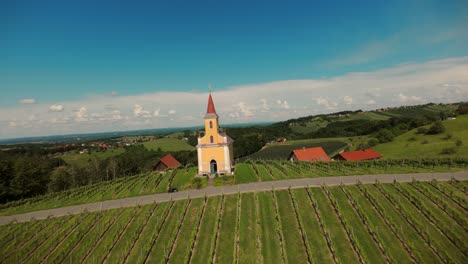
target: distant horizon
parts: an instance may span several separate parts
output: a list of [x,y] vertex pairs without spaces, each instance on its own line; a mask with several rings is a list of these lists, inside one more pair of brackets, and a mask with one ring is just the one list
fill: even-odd
[[[25,137],[0,138],[0,144],[9,144],[8,142],[24,140],[24,143],[32,143],[30,142],[25,142],[28,140],[44,138],[63,137],[70,137],[92,135],[110,134],[114,133],[118,134],[122,134],[134,132],[156,131],[161,130],[167,130],[169,134],[171,132],[196,129],[205,127],[201,123],[200,125],[181,127],[173,127],[151,128],[140,129],[130,130],[115,130],[111,131],[91,132],[77,133],[61,134],[41,135]],[[416,106],[430,104],[454,104],[463,103],[466,101],[455,101],[453,102],[430,102],[422,104],[410,104],[395,106],[389,106],[377,108],[369,110],[356,109],[354,110],[348,110],[332,111],[325,113],[314,114],[302,116],[298,116],[282,120],[272,121],[262,121],[250,122],[232,123],[224,124],[220,121],[220,128],[231,127],[239,127],[259,125],[266,125],[288,121],[288,120],[301,118],[310,116],[321,115],[329,115],[335,113],[347,111],[356,111],[361,110],[367,112],[376,111],[383,108],[395,108],[407,106]],[[22,142],[16,143],[9,143],[12,144],[21,144]],[[144,135],[143,132],[139,134]]]
[[[156,131],[154,132],[165,130],[169,133],[172,131],[180,131],[196,129],[205,127],[202,125],[198,125],[200,126],[179,127],[148,128],[146,129],[126,130],[105,131],[101,132],[89,132],[73,134],[64,134],[42,135],[28,137],[8,138],[0,138],[0,144],[3,144],[7,142],[12,141],[32,139],[46,138],[61,137],[66,138],[64,137],[87,136],[94,135],[111,134],[113,133],[120,134],[136,132],[142,132],[141,134],[143,137],[145,131],[151,132],[152,131]],[[229,124],[221,125],[221,128],[238,127],[248,126],[272,124],[276,122],[252,122],[250,123],[233,123]],[[21,144],[19,143],[13,143],[16,144]],[[127,135],[132,135],[131,133]]]

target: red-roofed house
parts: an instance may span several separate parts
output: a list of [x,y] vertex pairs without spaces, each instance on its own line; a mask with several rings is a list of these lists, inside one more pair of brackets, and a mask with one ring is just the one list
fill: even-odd
[[325,152],[322,147],[316,147],[312,148],[305,148],[293,150],[289,158],[289,160],[294,161],[302,161],[311,162],[324,161],[328,161],[330,160],[328,156]]
[[383,156],[379,153],[369,148],[370,149],[352,151],[339,153],[339,154],[334,157],[334,159],[338,160],[351,161],[370,160],[382,158]]
[[161,158],[160,160],[153,168],[154,171],[158,170],[162,170],[180,167],[181,165],[172,155],[168,154]]

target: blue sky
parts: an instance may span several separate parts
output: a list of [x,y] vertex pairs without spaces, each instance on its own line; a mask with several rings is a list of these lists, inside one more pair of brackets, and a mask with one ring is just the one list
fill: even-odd
[[[48,126],[41,129],[30,120],[29,113],[40,107],[60,116],[41,115],[42,121],[70,118],[85,107],[89,122],[94,100],[99,97],[103,106],[108,95],[122,103],[122,107],[112,104],[112,111],[120,111],[122,117],[141,118],[135,114],[136,105],[154,114],[158,109],[181,113],[182,109],[171,109],[181,104],[179,98],[154,104],[130,100],[146,94],[189,92],[196,94],[207,91],[208,83],[212,83],[216,92],[227,92],[243,87],[249,87],[250,95],[256,95],[258,101],[250,103],[252,121],[272,120],[308,113],[288,108],[290,114],[278,115],[257,115],[262,99],[272,102],[287,101],[286,97],[268,98],[258,92],[260,86],[273,82],[282,83],[293,80],[335,80],[359,72],[369,73],[411,64],[423,66],[428,62],[449,59],[456,60],[468,56],[468,3],[464,1],[231,1],[157,1],[7,1],[0,2],[0,122],[15,124],[11,130],[0,130],[0,138],[16,135],[22,123],[35,127],[30,133],[47,134],[74,132],[74,125],[67,129]],[[174,114],[173,120],[149,122],[147,126],[162,127],[191,123]],[[87,131],[126,129],[127,126],[88,124]],[[459,74],[441,82],[453,82],[466,95],[465,79]],[[423,98],[418,94],[406,95],[407,84],[392,94],[422,98],[421,102],[437,98]],[[333,95],[318,95],[309,103],[322,106],[316,102],[321,97],[330,101]],[[312,107],[303,102],[294,102],[289,99],[290,106]],[[229,122],[244,121],[228,118],[232,109],[226,106],[226,118]],[[232,104],[248,106],[247,101],[241,98]],[[355,101],[348,108],[362,107],[364,103]],[[104,113],[107,108],[93,110],[96,115]],[[375,101],[377,107],[393,103]],[[289,86],[282,86],[283,92],[293,89]],[[344,104],[335,102],[337,108]]]

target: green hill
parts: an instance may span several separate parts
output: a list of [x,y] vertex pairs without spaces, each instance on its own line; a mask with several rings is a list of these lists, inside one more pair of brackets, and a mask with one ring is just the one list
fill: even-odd
[[125,148],[115,148],[105,151],[94,151],[88,154],[89,153],[82,153],[84,154],[76,153],[68,153],[62,156],[61,156],[63,160],[69,164],[84,165],[86,165],[86,163],[90,162],[94,159],[102,160],[107,158],[121,154],[125,152]]
[[[414,129],[404,134],[397,137],[391,142],[375,146],[374,149],[380,153],[386,158],[394,159],[397,158],[405,158],[409,159],[420,158],[425,158],[460,157],[464,158],[468,157],[468,115],[462,115],[464,116],[459,116],[454,120],[446,120],[442,122],[445,127],[445,133],[435,135],[417,134],[418,129]],[[448,149],[452,149],[456,153],[448,154],[441,154]],[[463,145],[459,146],[456,145],[459,139]],[[428,124],[426,128],[431,127]]]
[[148,150],[156,150],[159,148],[163,151],[171,151],[171,152],[188,150],[189,151],[195,150],[195,147],[189,145],[186,141],[175,138],[162,138],[158,139],[141,143],[139,144],[143,144]]
[[0,226],[0,252],[3,263],[209,263],[336,263],[466,263],[467,239],[465,202],[467,182],[415,182],[407,183],[343,186],[260,192],[192,199],[96,212]]

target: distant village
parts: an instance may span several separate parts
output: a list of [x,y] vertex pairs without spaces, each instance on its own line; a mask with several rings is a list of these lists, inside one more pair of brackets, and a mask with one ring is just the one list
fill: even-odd
[[120,148],[134,145],[138,143],[141,143],[154,140],[159,137],[153,136],[128,136],[120,138],[117,140],[95,141],[83,143],[73,143],[53,146],[48,149],[54,149],[57,151],[48,155],[50,157],[55,157],[73,153],[86,154],[90,153],[93,151],[101,152],[105,152],[112,149]]

